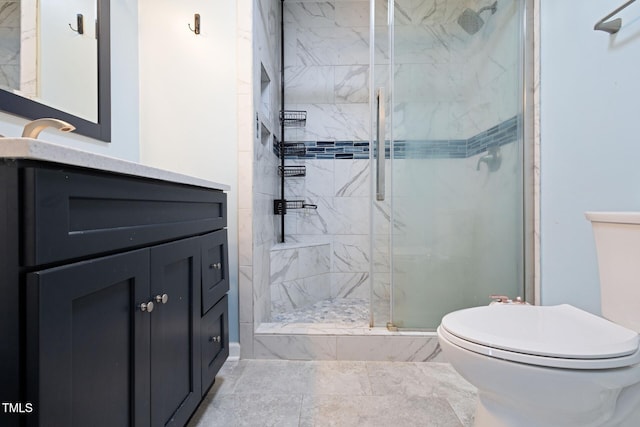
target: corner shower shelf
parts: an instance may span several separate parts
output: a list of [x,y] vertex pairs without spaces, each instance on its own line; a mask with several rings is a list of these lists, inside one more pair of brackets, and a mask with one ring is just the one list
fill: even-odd
[[284,110],[280,112],[280,120],[282,124],[286,127],[305,127],[306,125],[307,112],[299,110]]
[[306,166],[279,166],[279,176],[283,176],[287,178],[292,177],[302,177],[306,176]]
[[284,200],[284,204],[282,199],[274,200],[274,215],[281,215],[286,214],[287,210],[294,209],[317,209],[317,205],[305,203],[304,200]]

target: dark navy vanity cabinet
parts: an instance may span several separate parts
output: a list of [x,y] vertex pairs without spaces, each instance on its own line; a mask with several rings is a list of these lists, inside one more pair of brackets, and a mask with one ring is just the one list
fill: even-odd
[[228,277],[226,195],[223,190],[34,160],[0,159],[0,289],[0,332],[4,342],[0,348],[0,399],[12,406],[3,405],[0,421],[1,426],[184,426],[201,401],[228,355]]

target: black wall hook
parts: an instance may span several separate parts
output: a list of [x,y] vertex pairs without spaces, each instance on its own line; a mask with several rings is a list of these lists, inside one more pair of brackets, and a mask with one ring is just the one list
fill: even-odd
[[81,14],[77,14],[77,29],[74,29],[69,23],[69,27],[70,27],[72,31],[76,32],[79,34],[84,34],[84,24],[83,15]]
[[189,29],[197,35],[201,34],[200,33],[200,16],[199,14],[195,14],[194,17],[194,24],[195,28],[191,28],[191,26],[192,25],[188,24]]

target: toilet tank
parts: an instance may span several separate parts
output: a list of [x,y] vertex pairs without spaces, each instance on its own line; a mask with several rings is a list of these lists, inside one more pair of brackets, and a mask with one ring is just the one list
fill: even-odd
[[640,212],[586,212],[586,217],[591,221],[594,235],[597,254],[600,282],[602,316],[612,321],[640,333]]

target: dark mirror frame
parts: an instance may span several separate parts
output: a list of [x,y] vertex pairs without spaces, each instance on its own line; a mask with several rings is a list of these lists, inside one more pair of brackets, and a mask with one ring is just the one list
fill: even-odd
[[97,46],[98,58],[98,113],[97,122],[90,121],[61,110],[45,105],[41,103],[4,90],[0,90],[0,110],[30,119],[36,119],[46,117],[57,118],[68,122],[75,126],[77,133],[107,142],[111,142],[111,101],[110,76],[110,0],[98,0]]

